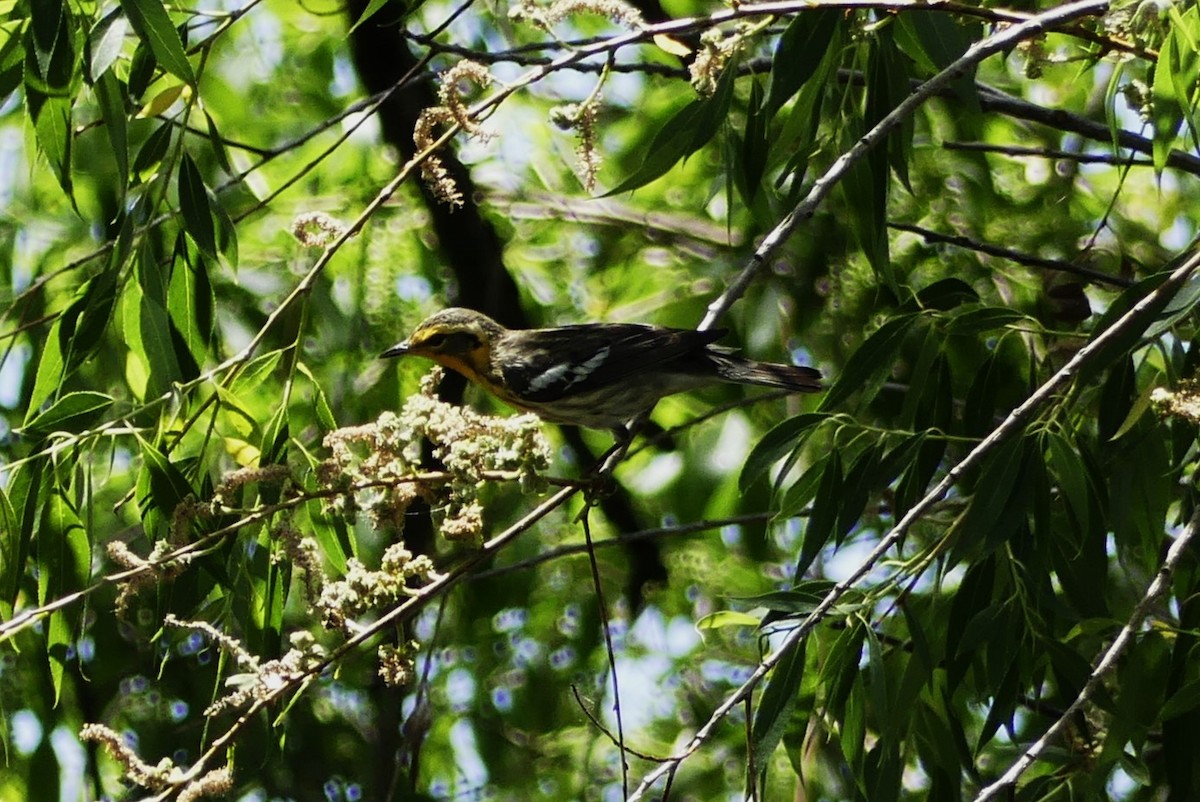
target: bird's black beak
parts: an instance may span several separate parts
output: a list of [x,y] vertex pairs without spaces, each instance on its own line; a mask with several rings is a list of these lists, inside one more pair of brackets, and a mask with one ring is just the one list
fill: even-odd
[[410,352],[410,345],[408,340],[404,340],[381,353],[379,358],[390,358],[403,356]]

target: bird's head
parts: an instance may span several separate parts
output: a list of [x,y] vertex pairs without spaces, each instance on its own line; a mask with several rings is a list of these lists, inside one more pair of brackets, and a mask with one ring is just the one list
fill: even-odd
[[481,312],[460,308],[449,308],[436,313],[419,324],[408,338],[383,352],[382,357],[397,357],[411,355],[426,357],[472,378],[486,370],[491,343],[506,330]]

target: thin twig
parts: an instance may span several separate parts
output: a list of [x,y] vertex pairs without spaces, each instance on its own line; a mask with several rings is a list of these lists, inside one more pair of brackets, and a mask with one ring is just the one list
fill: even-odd
[[1200,508],[1197,508],[1188,524],[1173,542],[1155,576],[1128,619],[1110,646],[1104,653],[1074,700],[1039,738],[1025,750],[1000,778],[980,791],[973,802],[988,802],[1003,794],[1012,795],[1012,788],[1020,777],[1063,732],[1082,709],[1096,694],[1105,678],[1116,666],[1118,660],[1131,643],[1156,602],[1168,588],[1172,577],[1200,527]]
[[496,577],[532,568],[538,565],[565,557],[588,553],[593,550],[663,537],[701,532],[733,525],[768,522],[775,514],[770,512],[758,512],[718,519],[703,520],[694,523],[648,529],[601,540],[567,545],[542,551],[535,556],[513,564],[481,571],[472,575],[472,581]]
[[804,199],[766,235],[746,266],[725,291],[711,303],[698,329],[706,330],[712,327],[744,293],[752,281],[769,262],[773,255],[801,224],[812,216],[819,205],[855,163],[862,158],[923,104],[987,57],[1005,50],[1024,40],[1041,34],[1055,25],[1081,17],[1098,14],[1108,7],[1108,0],[1083,0],[1051,10],[978,41],[949,66],[918,87],[835,161],[821,178],[817,179]]
[[1154,161],[1148,159],[1109,153],[1076,152],[1046,147],[1032,147],[979,142],[966,142],[944,141],[941,146],[946,150],[972,152],[994,153],[1014,157],[1029,157],[1069,161],[1084,164],[1101,164],[1121,166],[1154,166]]
[[590,530],[589,517],[590,503],[582,511],[581,521],[588,553],[593,585],[596,595],[609,665],[613,695],[613,708],[617,729],[617,742],[621,766],[623,798],[628,798],[629,771],[623,724],[617,666],[611,633],[610,620]]
[[[588,708],[583,699],[576,684],[572,684],[571,689],[576,702],[586,718],[615,745],[619,744],[618,740]],[[662,762],[665,758],[640,751],[628,746],[621,746],[621,750],[644,760],[657,763]]]
[[[776,651],[763,660],[753,674],[720,705],[682,751],[673,756],[670,762],[647,774],[630,799],[643,799],[653,785],[670,770],[698,750],[708,739],[731,709],[748,696],[783,656],[820,623],[833,607],[903,538],[907,531],[943,498],[965,473],[974,469],[1001,444],[1022,430],[1038,410],[1052,399],[1112,342],[1136,327],[1147,323],[1143,319],[1156,304],[1172,297],[1200,265],[1200,250],[1188,256],[1163,283],[1080,350],[1056,373],[1044,383],[961,461],[952,468],[941,481],[903,516],[855,570],[832,589],[813,610],[779,645]],[[1076,4],[1075,9],[1092,4]]]
[[963,236],[942,234],[923,227],[904,223],[889,222],[887,227],[897,230],[917,234],[927,241],[948,244],[1005,259],[1026,266],[1072,274],[1096,282],[1124,288],[1131,286],[1134,282],[1130,279],[1105,273],[1062,260],[1049,259],[986,243]]

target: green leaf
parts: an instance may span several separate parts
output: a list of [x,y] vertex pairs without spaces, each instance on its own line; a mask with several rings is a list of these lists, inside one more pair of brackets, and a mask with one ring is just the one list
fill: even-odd
[[73,203],[73,180],[71,172],[71,158],[73,142],[72,115],[72,100],[68,97],[46,97],[30,89],[27,93],[27,100],[39,148],[49,163],[64,193]]
[[1091,495],[1089,491],[1088,472],[1082,460],[1067,438],[1056,432],[1049,432],[1044,437],[1049,465],[1058,487],[1071,512],[1081,535],[1091,533],[1090,525]]
[[182,41],[161,0],[120,0],[121,6],[140,39],[150,48],[157,60],[166,70],[195,88],[195,76],[184,49]]
[[955,526],[958,541],[950,559],[950,565],[957,564],[969,549],[976,549],[982,544],[985,550],[995,547],[1009,535],[1024,513],[1024,506],[1015,503],[1019,486],[1017,481],[1024,478],[1021,470],[1026,454],[1026,438],[1013,437],[997,446],[983,464],[968,507]]
[[1026,315],[1014,309],[1004,307],[977,306],[970,308],[964,308],[950,319],[946,327],[947,335],[972,336],[1006,327],[1015,323],[1029,320]]
[[826,394],[820,405],[821,411],[833,411],[856,393],[860,393],[860,403],[868,403],[891,373],[895,356],[903,341],[919,318],[917,314],[907,314],[888,320],[865,341],[851,356],[841,374]]
[[[161,302],[148,295],[132,283],[127,288],[123,298],[123,313],[125,338],[132,355],[141,361],[147,372],[148,380],[144,392],[147,399],[160,396],[170,391],[174,383],[181,380],[183,376],[174,347],[168,314]],[[142,253],[141,260],[152,259],[150,253]],[[155,267],[151,266],[147,269],[152,272]]]
[[[960,18],[948,13],[932,11],[927,13],[901,14],[895,16],[897,44],[912,58],[925,74],[931,75],[947,67],[962,56],[968,48],[979,36],[979,26],[975,23],[963,23]],[[978,90],[975,80],[975,68],[952,80],[951,87],[959,101],[977,118],[980,108]]]
[[812,513],[805,527],[804,538],[795,573],[797,577],[802,577],[824,547],[833,533],[841,508],[842,493],[844,481],[842,465],[839,449],[834,448],[825,462],[821,480],[813,506]]
[[800,685],[804,675],[806,652],[806,641],[801,639],[789,646],[779,659],[771,673],[755,711],[751,733],[751,745],[756,765],[765,765],[781,739],[788,725],[799,696]]
[[778,40],[772,61],[770,85],[766,100],[768,118],[775,115],[783,105],[793,97],[815,73],[836,35],[842,13],[836,9],[822,9],[818,7],[795,15]]
[[757,628],[761,622],[758,617],[742,612],[727,610],[722,610],[701,617],[696,624],[696,629],[701,632],[709,630],[715,630],[730,627],[746,627]]
[[615,188],[604,194],[606,197],[632,191],[662,176],[677,163],[696,151],[712,139],[725,121],[732,98],[736,67],[732,65],[727,67],[711,97],[693,101],[679,111],[658,130],[647,147],[643,162],[638,169]]
[[180,207],[185,229],[202,253],[213,260],[218,258],[215,229],[213,223],[213,214],[209,204],[208,192],[196,164],[185,150],[180,161],[178,177],[178,191]]
[[80,42],[69,4],[61,0],[38,0],[29,8],[30,20],[25,32],[26,53],[24,79],[27,88],[33,93],[65,100],[69,109],[74,89],[77,84],[80,50]]
[[174,127],[170,122],[162,124],[151,133],[140,147],[133,163],[133,174],[138,177],[143,177],[152,171],[161,163],[167,152],[172,138]]
[[[205,361],[214,331],[215,295],[209,276],[206,260],[198,254],[192,259],[182,233],[177,241],[169,283],[167,309],[175,331],[186,348],[188,361],[198,365]],[[179,355],[182,364],[184,355]]]
[[380,10],[390,2],[390,0],[369,0],[367,5],[347,33],[352,34],[357,28],[366,22],[376,14]]
[[43,348],[39,359],[33,388],[28,405],[27,422],[31,420],[46,401],[56,394],[65,376],[64,362],[61,345],[61,337],[62,317],[51,325],[49,336],[43,342]]
[[125,38],[130,29],[127,18],[117,8],[113,8],[93,25],[88,37],[89,63],[89,77],[97,84],[120,55]]
[[206,108],[204,113],[209,141],[215,158],[221,169],[230,175],[234,174],[225,145],[214,120]]
[[[90,577],[90,540],[75,510],[60,492],[53,492],[45,508],[37,539],[38,581],[38,602],[43,605],[66,596],[85,587]],[[54,705],[58,703],[74,636],[74,622],[78,616],[78,607],[70,606],[52,613],[46,631],[47,652],[54,691]]]
[[178,504],[191,496],[195,496],[194,488],[177,466],[156,446],[144,440],[140,440],[142,458],[149,477],[149,497],[143,500],[143,511],[155,508],[168,522]]
[[916,459],[904,470],[896,487],[894,516],[901,517],[924,496],[928,487],[936,473],[946,449],[946,441],[939,437],[930,437],[920,444]]
[[813,429],[830,417],[827,413],[805,413],[781,422],[764,435],[752,449],[745,461],[739,479],[739,486],[744,492],[777,462],[800,447]]
[[791,588],[748,597],[733,597],[736,602],[752,607],[764,607],[774,613],[784,613],[788,618],[809,614],[833,588],[835,583],[827,580],[802,580]]
[[1186,683],[1172,694],[1165,702],[1159,712],[1159,720],[1166,721],[1192,711],[1200,706],[1200,678],[1194,678]]
[[113,403],[112,397],[101,393],[89,391],[81,391],[67,394],[54,403],[51,407],[34,417],[24,428],[22,433],[28,436],[42,436],[56,431],[77,432],[85,430]]
[[105,125],[112,154],[116,164],[119,199],[123,203],[127,189],[130,169],[126,110],[125,103],[127,88],[113,72],[105,70],[96,82],[95,91]]
[[337,428],[336,421],[330,408],[324,391],[316,377],[306,364],[302,362],[297,362],[297,368],[310,382],[313,388],[314,404],[318,421],[326,432]]
[[769,156],[770,146],[768,139],[768,118],[761,106],[763,92],[761,84],[757,79],[751,83],[751,91],[740,150],[736,154],[736,174],[738,187],[744,201],[749,206],[753,205],[759,191]]
[[0,485],[0,619],[9,620],[12,616],[12,601],[16,594],[19,581],[24,569],[20,539],[21,525],[4,485]]

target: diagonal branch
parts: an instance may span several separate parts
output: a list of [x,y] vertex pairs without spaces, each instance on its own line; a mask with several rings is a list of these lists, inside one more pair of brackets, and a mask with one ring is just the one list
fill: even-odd
[[631,802],[643,798],[654,784],[702,746],[729,712],[752,694],[755,687],[782,658],[815,628],[852,587],[859,581],[904,537],[908,530],[943,498],[964,474],[974,469],[1001,444],[1024,429],[1036,412],[1079,375],[1082,368],[1090,363],[1112,343],[1127,333],[1145,325],[1158,304],[1168,301],[1200,265],[1200,249],[1189,255],[1162,284],[1081,349],[1055,374],[1043,384],[1023,403],[1009,414],[1007,418],[948,472],[946,476],[903,516],[854,571],[831,590],[813,610],[759,666],[751,676],[718,707],[685,748],[646,776],[630,798]]
[[927,101],[949,87],[951,83],[988,57],[1008,49],[1020,42],[1042,34],[1057,25],[1082,17],[1102,14],[1108,7],[1108,0],[1083,0],[1056,8],[976,42],[958,59],[912,92],[847,151],[840,156],[814,184],[804,199],[767,234],[741,273],[737,275],[726,291],[711,303],[705,316],[697,328],[703,330],[711,329],[716,323],[744,293],[752,281],[770,261],[775,253],[803,222],[811,218],[820,204],[856,162],[860,160]]
[[1198,508],[1187,525],[1171,545],[1164,561],[1141,599],[1111,645],[1104,653],[1075,699],[1039,739],[1028,747],[1000,778],[980,791],[973,802],[985,802],[1013,793],[1012,787],[1020,777],[1060,735],[1069,725],[1076,715],[1097,693],[1105,676],[1114,669],[1118,660],[1130,644],[1153,606],[1168,588],[1172,577],[1200,527],[1200,508]]

